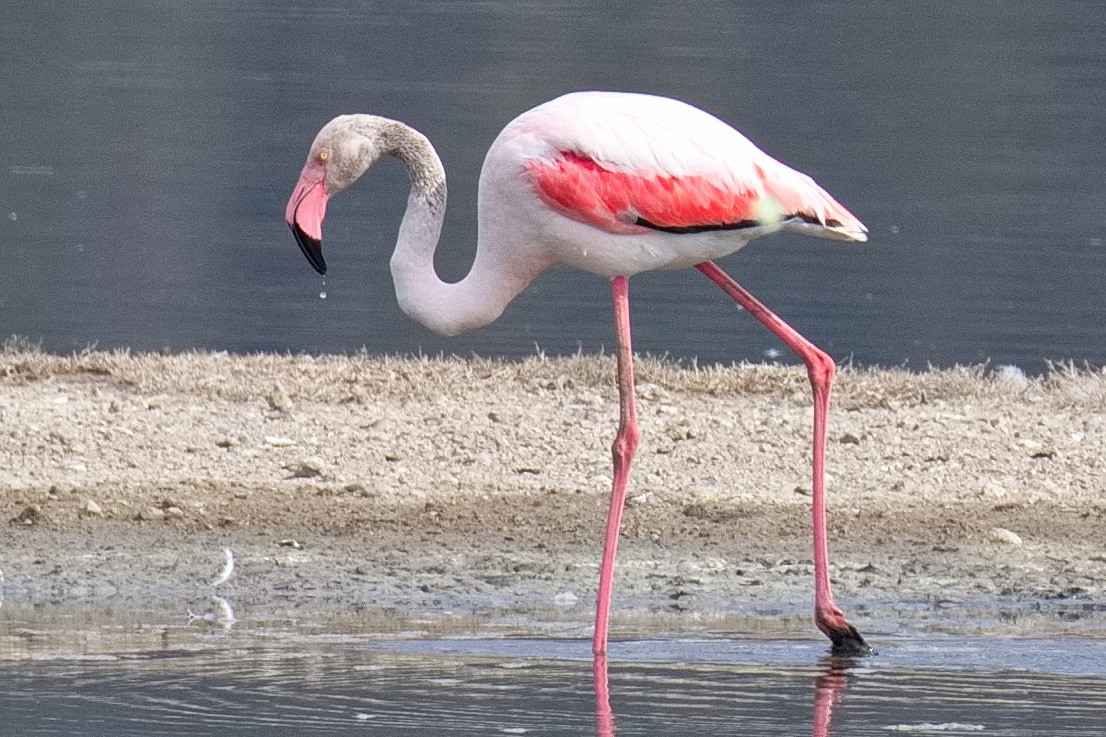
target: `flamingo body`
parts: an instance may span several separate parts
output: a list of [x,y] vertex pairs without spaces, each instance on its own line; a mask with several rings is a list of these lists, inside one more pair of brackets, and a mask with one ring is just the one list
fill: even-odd
[[[766,155],[732,127],[702,110],[673,99],[640,94],[611,92],[575,92],[559,97],[520,115],[505,127],[490,148],[481,173],[479,209],[489,224],[510,223],[511,229],[538,236],[542,259],[609,277],[662,269],[683,268],[733,253],[753,239],[785,227],[831,238],[865,240],[866,228],[811,179]],[[512,241],[511,250],[527,246]],[[494,211],[508,209],[506,218]]]
[[433,262],[446,207],[446,173],[428,138],[401,122],[370,115],[340,115],[320,129],[284,213],[303,253],[320,274],[327,270],[320,246],[327,201],[358,179],[380,156],[393,155],[406,164],[412,184],[391,264],[398,302],[406,314],[439,333],[453,335],[491,323],[524,288],[544,270],[561,264],[611,278],[617,343],[620,420],[612,450],[614,473],[598,593],[593,651],[605,653],[615,557],[631,462],[638,443],[627,278],[643,271],[695,266],[793,349],[807,365],[814,393],[813,511],[814,515],[815,621],[839,652],[871,651],[834,603],[830,590],[824,499],[824,461],[827,412],[834,362],[735,283],[712,262],[760,236],[783,229],[838,240],[866,241],[866,227],[809,177],[769,157],[733,128],[712,115],[677,100],[631,93],[577,92],[554,99],[518,116],[500,132],[486,155],[479,182],[477,248],[472,267],[463,279],[450,285],[437,277]]

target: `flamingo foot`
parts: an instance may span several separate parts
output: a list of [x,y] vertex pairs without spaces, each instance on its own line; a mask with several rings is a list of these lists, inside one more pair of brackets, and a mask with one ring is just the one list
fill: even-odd
[[870,646],[856,628],[846,620],[843,613],[837,607],[833,607],[827,611],[816,611],[815,617],[816,625],[831,640],[831,654],[836,655],[865,656],[878,654],[876,650]]

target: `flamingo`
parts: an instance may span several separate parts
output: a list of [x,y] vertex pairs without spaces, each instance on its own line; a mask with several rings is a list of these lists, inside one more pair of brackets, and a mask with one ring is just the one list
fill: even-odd
[[486,154],[479,181],[477,248],[470,272],[457,283],[442,282],[432,265],[446,206],[446,176],[440,159],[426,136],[400,121],[367,114],[337,116],[318,132],[286,208],[285,218],[307,260],[322,275],[327,271],[322,252],[322,227],[328,199],[345,190],[385,154],[405,163],[412,183],[390,266],[399,305],[406,314],[437,333],[452,336],[490,324],[540,273],[554,266],[574,267],[610,279],[614,308],[620,417],[612,448],[613,479],[600,572],[592,647],[594,655],[606,654],[615,559],[631,464],[640,439],[636,412],[627,279],[643,271],[695,267],[776,335],[805,362],[813,392],[813,480],[812,489],[816,624],[838,653],[870,653],[871,648],[834,602],[829,576],[824,487],[826,424],[835,362],[767,308],[713,263],[756,238],[780,230],[846,241],[865,242],[867,227],[809,177],[768,156],[732,127],[707,112],[675,99],[636,93],[586,91],[563,95],[519,115],[502,130]]

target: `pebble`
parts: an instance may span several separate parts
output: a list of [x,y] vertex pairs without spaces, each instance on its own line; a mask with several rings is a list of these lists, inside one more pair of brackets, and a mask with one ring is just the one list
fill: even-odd
[[27,505],[18,515],[10,520],[11,523],[29,526],[42,519],[41,507],[37,505]]
[[304,459],[297,465],[291,469],[293,478],[305,479],[322,477],[325,472],[325,464],[323,460],[317,457],[312,456]]
[[1002,484],[994,480],[988,480],[983,486],[981,491],[984,496],[991,497],[1003,497],[1008,494]]
[[289,413],[293,408],[293,404],[291,400],[284,389],[281,384],[277,383],[265,398],[270,409],[282,413]]
[[646,382],[647,383],[637,384],[636,391],[638,397],[649,400],[657,400],[664,399],[669,397],[669,392],[664,388],[654,383]]
[[995,367],[993,375],[995,382],[1017,388],[1024,388],[1029,386],[1030,382],[1023,370],[1017,366],[1013,365],[999,365]]
[[82,509],[88,514],[96,516],[103,516],[103,511],[99,504],[92,500],[87,500]]
[[1021,537],[1015,533],[1007,529],[999,527],[991,528],[990,535],[990,540],[993,542],[1013,545],[1019,547],[1023,546],[1023,541]]
[[571,607],[577,603],[579,599],[574,593],[566,591],[556,594],[553,598],[553,603],[557,606]]
[[272,447],[288,447],[293,446],[297,443],[290,438],[279,436],[265,436],[265,442]]

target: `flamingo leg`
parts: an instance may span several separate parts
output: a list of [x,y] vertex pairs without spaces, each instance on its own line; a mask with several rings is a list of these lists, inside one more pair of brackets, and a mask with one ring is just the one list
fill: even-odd
[[609,617],[615,560],[631,462],[640,438],[636,410],[628,294],[628,277],[617,276],[612,279],[612,293],[614,305],[617,348],[617,365],[620,402],[620,423],[612,446],[613,466],[612,494],[609,508],[598,590],[595,626],[593,637],[593,654],[606,655]]
[[858,631],[847,620],[833,600],[829,573],[824,480],[827,422],[831,385],[836,370],[832,358],[812,344],[743,288],[711,261],[706,261],[695,266],[785,343],[806,365],[813,392],[814,408],[813,437],[813,471],[812,494],[815,582],[815,624],[831,640],[833,653],[852,654],[869,654],[874,652]]

